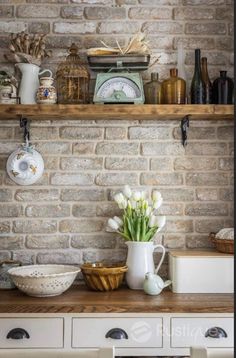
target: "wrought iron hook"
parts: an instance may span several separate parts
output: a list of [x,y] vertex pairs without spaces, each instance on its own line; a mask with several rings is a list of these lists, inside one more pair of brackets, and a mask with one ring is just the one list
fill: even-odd
[[23,128],[24,132],[23,133],[24,141],[26,144],[28,146],[30,138],[29,124],[29,120],[27,118],[23,118],[21,115],[20,120],[20,128]]
[[185,147],[187,144],[187,131],[189,127],[189,117],[191,116],[187,115],[181,120],[181,124],[182,140],[182,145]]

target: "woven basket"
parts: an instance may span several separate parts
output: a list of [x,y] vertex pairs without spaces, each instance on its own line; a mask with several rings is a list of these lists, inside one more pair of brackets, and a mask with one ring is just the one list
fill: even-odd
[[105,265],[102,263],[86,263],[81,266],[81,271],[83,275],[85,281],[88,287],[89,288],[95,291],[111,291],[117,289],[122,283],[124,276],[125,272],[127,272],[128,268],[127,266],[115,265]]
[[224,253],[233,254],[234,254],[234,242],[233,240],[217,239],[215,236],[216,234],[212,232],[209,236],[211,242],[215,244],[217,251]]

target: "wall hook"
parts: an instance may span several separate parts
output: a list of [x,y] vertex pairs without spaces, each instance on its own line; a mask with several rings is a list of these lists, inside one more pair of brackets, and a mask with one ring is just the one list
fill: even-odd
[[29,126],[29,121],[28,119],[23,117],[24,116],[20,116],[20,128],[23,128],[23,133],[24,141],[27,147],[29,146],[30,135]]
[[181,121],[181,125],[182,139],[182,145],[185,147],[187,144],[187,131],[189,127],[189,119],[190,115],[186,115]]

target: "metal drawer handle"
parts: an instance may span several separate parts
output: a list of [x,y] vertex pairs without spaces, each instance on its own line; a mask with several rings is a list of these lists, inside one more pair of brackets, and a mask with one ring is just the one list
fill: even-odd
[[15,328],[8,332],[7,337],[7,339],[15,339],[15,340],[27,338],[28,340],[30,337],[30,336],[28,332],[22,328]]
[[128,335],[123,329],[119,328],[114,328],[110,330],[106,333],[105,337],[107,338],[118,339],[128,339]]
[[205,332],[205,337],[218,338],[226,338],[227,336],[227,332],[226,334],[225,330],[220,327],[213,327],[209,329],[208,329],[206,333]]

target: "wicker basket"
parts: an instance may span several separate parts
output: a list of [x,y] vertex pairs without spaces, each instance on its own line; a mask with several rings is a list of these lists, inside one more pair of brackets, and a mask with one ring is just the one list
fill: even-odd
[[215,236],[216,234],[212,232],[209,236],[211,242],[215,244],[217,251],[224,253],[233,254],[234,254],[234,242],[233,240],[217,239]]
[[85,281],[88,287],[89,288],[96,291],[111,291],[117,289],[122,283],[124,277],[125,271],[126,273],[129,267],[122,265],[106,265],[102,263],[86,263],[81,266],[81,270]]

